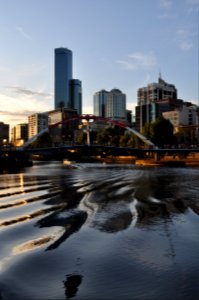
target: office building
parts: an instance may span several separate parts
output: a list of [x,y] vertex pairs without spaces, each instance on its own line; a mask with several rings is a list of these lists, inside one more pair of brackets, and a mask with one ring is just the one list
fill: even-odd
[[54,76],[55,76],[54,80],[55,88],[55,110],[59,108],[75,109],[79,115],[82,113],[82,86],[81,81],[77,79],[73,79],[73,58],[72,51],[66,48],[61,47],[55,49],[55,72]]
[[46,113],[36,113],[29,116],[28,117],[28,138],[30,138],[34,136],[44,129],[48,127],[48,114]]
[[196,128],[198,124],[197,107],[196,105],[187,105],[187,102],[185,102],[180,109],[175,109],[171,111],[164,112],[163,115],[164,118],[170,120],[174,127],[174,131],[177,132],[178,132],[181,127],[184,127],[191,126]]
[[11,129],[11,141],[13,145],[17,146],[21,146],[25,143],[24,142],[28,140],[28,124],[26,123],[22,123],[24,124],[18,124]]
[[81,81],[77,79],[74,79],[70,80],[70,86],[71,104],[71,108],[77,110],[77,114],[80,115],[82,114],[82,88]]
[[114,120],[121,121],[126,121],[127,116],[126,115],[126,95],[122,93],[119,89],[113,89],[108,93],[105,108],[105,116]]
[[107,91],[103,89],[98,92],[95,93],[93,97],[94,111],[94,115],[107,118],[110,118],[114,120],[123,121],[127,121],[126,100],[126,95],[121,92],[120,90],[115,88],[110,91]]
[[105,107],[108,95],[109,92],[105,90],[101,90],[101,91],[95,93],[93,98],[94,110],[94,115],[102,117],[105,117]]
[[169,111],[182,106],[183,101],[177,98],[177,90],[175,85],[167,83],[160,76],[157,83],[153,83],[149,84],[145,87],[139,88],[137,94],[137,101],[138,105],[136,107],[136,129],[141,132],[143,127],[146,123],[154,122],[158,117],[162,116],[163,112]]
[[64,107],[71,108],[70,89],[70,81],[72,78],[72,51],[66,48],[60,47],[62,48],[56,48],[55,51],[55,77],[54,81],[55,87],[55,109],[60,107]]
[[155,103],[158,101],[162,101],[170,99],[176,100],[177,98],[177,90],[175,86],[175,85],[167,83],[159,76],[158,81],[158,83],[152,83],[147,85],[147,87],[143,87],[138,89],[138,94],[137,92],[138,98],[138,105],[145,105],[151,103]]
[[0,146],[6,145],[9,141],[9,125],[2,122],[0,122]]
[[[78,124],[79,122],[78,117],[77,110],[72,109],[68,108],[57,108],[56,110],[50,111],[48,113],[48,118],[49,132],[51,136],[52,140],[54,144],[58,144],[73,140],[74,131],[78,128]],[[56,123],[57,124],[60,123],[57,127]]]

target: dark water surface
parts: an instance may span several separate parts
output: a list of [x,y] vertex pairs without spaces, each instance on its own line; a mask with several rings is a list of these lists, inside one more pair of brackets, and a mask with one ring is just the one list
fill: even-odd
[[113,165],[83,164],[74,169],[70,169],[58,162],[39,163],[16,174],[0,174],[0,299],[65,299],[69,298],[80,299],[144,299],[171,299],[188,300],[199,299],[199,168],[146,168],[124,165]]

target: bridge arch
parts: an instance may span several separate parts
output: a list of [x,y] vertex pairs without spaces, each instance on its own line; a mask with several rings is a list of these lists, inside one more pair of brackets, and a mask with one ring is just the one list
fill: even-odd
[[139,138],[146,144],[150,147],[151,147],[155,149],[159,149],[158,148],[153,142],[148,139],[142,134],[136,130],[128,126],[123,122],[114,120],[110,118],[106,118],[98,116],[91,114],[83,114],[76,117],[73,117],[69,119],[55,123],[56,124],[49,125],[49,127],[42,130],[36,135],[31,138],[27,141],[26,141],[22,147],[23,149],[27,147],[33,142],[40,136],[44,133],[49,131],[49,128],[51,128],[56,127],[60,125],[69,123],[70,122],[79,120],[83,120],[87,121],[87,143],[89,146],[90,142],[89,123],[90,120],[99,121],[103,121],[111,124],[125,129],[132,134],[136,135]]

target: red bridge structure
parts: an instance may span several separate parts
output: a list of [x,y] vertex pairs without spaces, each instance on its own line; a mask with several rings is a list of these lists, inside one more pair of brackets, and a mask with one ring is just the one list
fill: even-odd
[[157,149],[158,147],[152,142],[143,135],[134,129],[129,127],[126,123],[114,120],[110,118],[106,118],[98,116],[96,116],[92,114],[83,114],[76,117],[70,118],[66,120],[55,123],[56,124],[49,125],[49,127],[44,129],[24,143],[23,147],[22,148],[24,149],[30,145],[33,142],[40,136],[44,133],[49,131],[50,128],[57,127],[64,124],[79,120],[86,121],[87,145],[90,145],[90,132],[89,121],[101,121],[123,128],[132,134],[136,135],[139,138],[146,144],[150,147],[149,148]]

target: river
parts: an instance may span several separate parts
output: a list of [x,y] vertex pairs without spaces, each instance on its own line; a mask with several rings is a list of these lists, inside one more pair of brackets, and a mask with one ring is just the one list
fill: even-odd
[[199,299],[199,168],[172,168],[160,167],[148,168],[131,165],[79,164],[72,168],[64,165],[60,162],[37,162],[31,167],[8,174],[0,174],[0,300],[14,299],[18,300],[41,299],[98,299],[165,300],[169,299],[190,300]]

